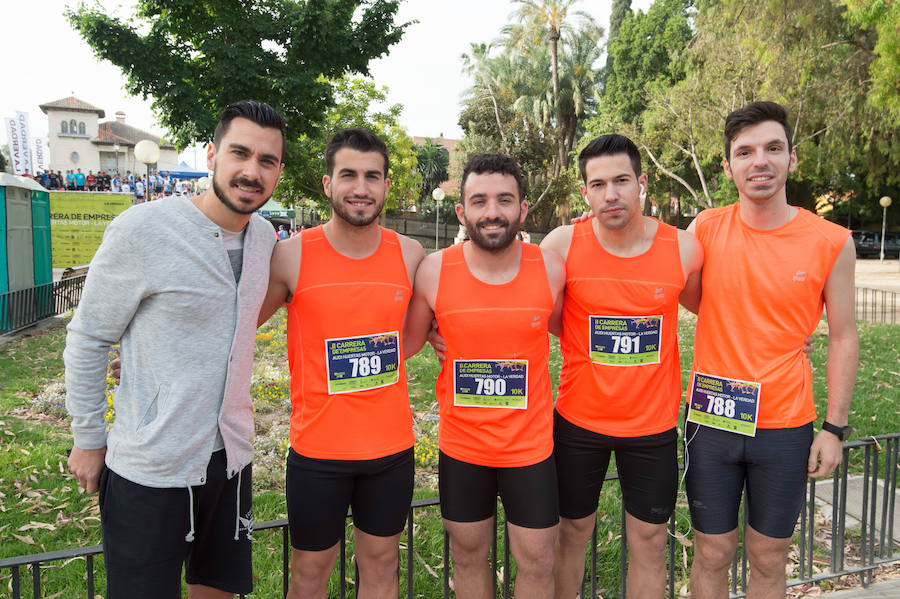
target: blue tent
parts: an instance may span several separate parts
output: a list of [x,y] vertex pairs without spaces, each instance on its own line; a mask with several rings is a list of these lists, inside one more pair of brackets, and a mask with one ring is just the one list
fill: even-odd
[[160,173],[168,172],[171,177],[179,179],[198,179],[209,175],[208,170],[195,170],[188,165],[183,160],[178,166],[176,170],[160,170]]

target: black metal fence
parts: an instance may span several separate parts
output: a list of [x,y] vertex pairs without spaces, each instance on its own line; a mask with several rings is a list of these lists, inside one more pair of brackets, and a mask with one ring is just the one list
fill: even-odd
[[900,317],[898,301],[898,293],[881,289],[856,287],[856,320],[894,324],[900,323]]
[[21,290],[0,294],[0,334],[11,333],[32,325],[48,317],[64,313],[75,308],[80,300],[86,275],[81,275],[42,285]]
[[[900,433],[894,433],[843,444],[843,463],[826,484],[832,484],[832,518],[824,527],[816,527],[816,480],[810,480],[796,538],[799,552],[799,563],[795,574],[787,583],[792,586],[850,575],[859,576],[861,584],[867,586],[872,580],[873,571],[880,565],[900,560],[900,551],[893,533]],[[102,546],[98,545],[4,559],[0,560],[0,573],[10,570],[9,588],[13,599],[22,598],[22,577],[31,577],[32,597],[42,597],[41,574],[42,564],[84,558],[86,589],[79,592],[70,589],[68,597],[85,596],[91,599],[95,597],[94,556],[102,553]],[[399,586],[407,599],[417,597],[414,583],[416,541],[413,523],[415,511],[439,504],[437,497],[412,502],[406,529],[406,547],[401,550],[401,563],[405,563],[406,581]],[[492,561],[496,581],[498,573],[501,581],[493,596],[510,599],[513,583],[508,538],[504,524],[495,528]],[[282,519],[254,524],[254,531],[281,529],[282,591],[285,595],[289,579],[290,545],[287,521]],[[599,580],[597,571],[598,551],[597,530],[595,526],[582,587],[581,597],[597,597]],[[746,556],[739,549],[734,558],[731,576],[731,597],[742,597],[746,594],[748,567]],[[672,599],[677,595],[675,522],[673,517],[669,524],[668,565],[668,596]],[[341,540],[339,561],[339,598],[344,599],[349,595],[347,571],[349,567],[346,540]],[[449,539],[444,532],[442,555],[443,598],[451,597]],[[624,517],[621,513],[620,596],[625,599],[625,577],[627,558]],[[851,473],[860,471],[862,497],[857,501],[848,498],[848,481]],[[498,554],[498,538],[501,533],[504,537],[502,556]],[[358,588],[358,573],[354,569],[354,588]],[[847,522],[858,519],[858,531]],[[615,480],[616,474],[609,474],[607,480]],[[817,531],[827,542],[816,538]]]

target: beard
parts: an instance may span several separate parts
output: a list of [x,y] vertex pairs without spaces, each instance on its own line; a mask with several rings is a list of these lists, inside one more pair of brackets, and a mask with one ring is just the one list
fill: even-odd
[[[214,171],[212,185],[214,194],[219,200],[223,204],[235,213],[246,215],[254,212],[263,205],[268,199],[267,197],[257,204],[245,204],[236,202],[227,196],[224,189],[220,185]],[[236,185],[264,190],[263,186],[259,183],[242,177],[232,179],[229,183],[229,187]]]
[[361,227],[368,226],[377,220],[383,210],[384,204],[383,198],[380,204],[376,198],[369,196],[359,199],[364,199],[374,201],[376,209],[373,214],[359,214],[355,213],[344,204],[342,198],[336,200],[333,188],[332,189],[331,197],[329,200],[334,214],[351,225]]
[[[465,227],[471,241],[478,247],[490,252],[499,252],[507,248],[515,239],[520,227],[518,220],[513,223],[505,219],[499,218],[498,219],[486,220],[473,224],[466,220]],[[482,232],[481,228],[486,225],[500,225],[505,227],[503,234],[497,237],[490,237]]]

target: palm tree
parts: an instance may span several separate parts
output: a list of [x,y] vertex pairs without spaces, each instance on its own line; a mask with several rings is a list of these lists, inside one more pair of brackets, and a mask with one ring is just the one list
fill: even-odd
[[418,162],[418,169],[422,177],[420,199],[428,197],[432,190],[448,179],[449,154],[448,150],[438,143],[433,142],[430,138],[426,138],[424,146],[415,146]]
[[473,94],[477,94],[479,90],[484,90],[490,98],[494,109],[494,114],[505,152],[509,153],[510,151],[500,114],[497,98],[499,94],[499,88],[502,88],[501,75],[498,71],[497,64],[498,60],[489,58],[491,44],[479,43],[470,43],[470,54],[463,54],[461,58],[463,62],[463,72],[475,78],[475,85],[471,90]]
[[[556,120],[557,154],[555,175],[559,174],[568,164],[568,155],[566,147],[566,132],[563,125],[567,118],[560,100],[560,61],[559,42],[563,39],[564,45],[583,44],[586,38],[592,38],[591,44],[598,45],[603,30],[586,12],[573,10],[577,0],[513,0],[520,6],[513,14],[515,23],[503,27],[501,41],[507,49],[518,51],[527,59],[533,62],[542,58],[545,38],[549,43],[549,69],[551,73],[552,90],[550,112]],[[539,105],[544,101],[534,97],[521,103],[527,104],[532,115],[547,113],[546,107]],[[580,22],[578,26],[573,25],[571,17],[577,17]]]

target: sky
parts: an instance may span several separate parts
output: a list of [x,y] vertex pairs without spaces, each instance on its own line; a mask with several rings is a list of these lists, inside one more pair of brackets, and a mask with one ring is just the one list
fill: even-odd
[[[8,68],[0,95],[0,118],[14,117],[17,110],[28,112],[32,137],[47,135],[47,119],[38,106],[73,95],[104,110],[108,121],[120,110],[126,112],[126,123],[159,135],[166,134],[152,113],[151,100],[127,95],[121,71],[109,62],[99,61],[88,46],[72,28],[63,15],[66,7],[75,4],[75,0],[41,0],[37,2],[9,2],[3,9],[5,27],[0,39],[0,52]],[[391,47],[389,54],[370,63],[371,75],[378,85],[389,87],[388,103],[404,105],[400,120],[411,136],[460,138],[463,134],[457,122],[460,100],[472,80],[462,73],[461,55],[469,50],[470,44],[494,40],[516,7],[511,0],[404,0],[395,22],[420,21],[409,26],[401,42]],[[583,0],[574,7],[589,13],[607,30],[611,0]],[[97,0],[109,11],[122,17],[131,16],[134,0]],[[202,160],[202,154],[188,150],[182,157],[196,167],[195,158]],[[632,8],[646,10],[653,0],[632,0]],[[0,143],[6,144],[6,126],[0,128]]]

